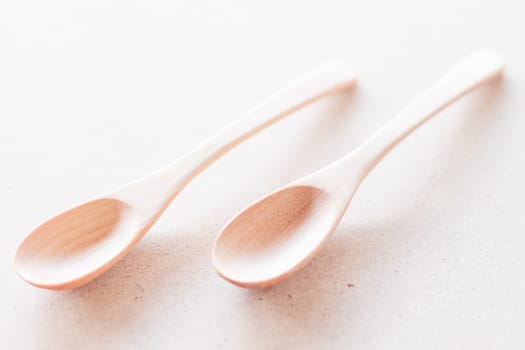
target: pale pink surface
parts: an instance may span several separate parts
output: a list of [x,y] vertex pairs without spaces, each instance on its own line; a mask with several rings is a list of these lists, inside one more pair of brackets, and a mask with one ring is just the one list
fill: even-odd
[[[94,1],[80,7],[65,1],[51,8],[35,1],[0,5],[2,55],[0,59],[0,161],[0,206],[3,222],[0,244],[1,306],[0,347],[21,349],[148,348],[193,346],[197,348],[356,348],[360,349],[523,348],[525,316],[525,228],[525,64],[523,5],[518,2],[443,1],[430,5],[414,1],[390,2],[328,3],[311,6],[303,2],[211,5],[185,2],[165,4]],[[362,71],[356,91],[327,100],[259,135],[211,167],[180,195],[148,236],[125,259],[98,280],[77,291],[59,293],[35,289],[16,277],[12,262],[17,243],[42,220],[71,205],[153,170],[184,152],[301,72],[332,57],[344,57]],[[482,47],[503,53],[509,60],[503,81],[479,89],[456,104],[393,151],[363,183],[330,243],[308,267],[288,281],[268,290],[247,292],[219,279],[210,263],[210,253],[214,235],[232,214],[267,192],[340,157],[362,141],[445,70],[467,54]]]

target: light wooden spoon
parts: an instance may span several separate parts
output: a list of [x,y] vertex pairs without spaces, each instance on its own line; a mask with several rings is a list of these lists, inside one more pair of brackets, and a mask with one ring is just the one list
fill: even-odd
[[214,161],[238,144],[293,112],[327,95],[350,88],[354,84],[356,77],[355,70],[346,63],[334,61],[313,71],[286,87],[257,106],[212,137],[196,149],[168,166],[149,176],[65,212],[47,221],[33,231],[19,246],[15,259],[15,265],[18,273],[26,281],[38,287],[53,289],[66,289],[81,286],[105,271],[129,251],[144,235],[156,221],[180,191],[197,175]]
[[220,275],[227,280],[240,286],[257,288],[269,286],[286,278],[311,260],[339,223],[361,181],[388,152],[408,135],[446,106],[473,88],[491,78],[500,74],[504,65],[504,59],[498,54],[487,52],[480,52],[472,55],[453,69],[358,148],[340,160],[314,173],[300,179],[272,193],[244,209],[225,226],[216,239],[213,250],[213,264]]

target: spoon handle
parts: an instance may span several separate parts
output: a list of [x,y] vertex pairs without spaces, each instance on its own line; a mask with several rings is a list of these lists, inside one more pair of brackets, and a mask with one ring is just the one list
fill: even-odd
[[353,67],[342,61],[331,61],[307,74],[286,86],[257,105],[239,118],[235,120],[203,143],[193,151],[187,154],[184,158],[191,161],[191,169],[195,175],[232,148],[269,126],[298,110],[328,95],[348,89],[354,85],[357,75]]
[[411,133],[441,110],[480,84],[500,74],[505,63],[504,59],[500,54],[489,52],[477,52],[468,57],[445,75],[380,129],[364,143],[350,154],[347,158],[352,158],[352,164],[356,157],[361,166],[360,179],[364,178],[386,154]]
[[[203,170],[235,146],[269,126],[307,105],[327,95],[350,88],[354,85],[357,75],[355,70],[349,64],[338,61],[332,61],[314,70],[280,90],[208,139],[195,149],[167,166],[112,193],[109,197],[114,197],[129,203],[136,203],[146,211],[161,213],[178,193],[196,176]],[[148,200],[149,198],[158,198],[161,202]],[[148,188],[147,192],[143,190],[145,184]],[[150,217],[144,213],[144,217]]]

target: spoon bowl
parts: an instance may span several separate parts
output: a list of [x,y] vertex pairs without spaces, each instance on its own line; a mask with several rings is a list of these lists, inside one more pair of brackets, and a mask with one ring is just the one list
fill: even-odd
[[64,212],[47,221],[35,229],[21,244],[15,257],[15,262],[19,274],[22,278],[35,286],[52,289],[62,289],[73,288],[82,284],[85,279],[89,279],[93,273],[101,272],[105,267],[110,266],[111,261],[130,244],[129,233],[140,229],[132,209],[129,205],[117,199],[105,198],[88,202]]
[[296,265],[297,261],[308,262],[308,256],[314,256],[317,249],[326,237],[326,233],[333,231],[340,219],[337,203],[328,192],[314,186],[298,185],[281,190],[271,194],[250,206],[226,225],[217,238],[215,243],[213,259],[214,265],[221,276],[238,285],[246,287],[263,287],[284,278],[303,265]]

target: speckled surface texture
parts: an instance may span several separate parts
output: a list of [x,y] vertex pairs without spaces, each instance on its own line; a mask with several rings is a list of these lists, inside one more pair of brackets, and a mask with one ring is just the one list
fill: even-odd
[[[374,3],[324,2],[314,6],[303,2],[243,3],[90,1],[83,4],[62,1],[52,2],[25,1],[0,3],[0,210],[3,218],[0,239],[0,349],[143,349],[147,348],[298,349],[348,348],[363,349],[522,349],[525,345],[525,212],[525,59],[523,5],[514,1],[444,1],[428,4],[412,1]],[[17,243],[41,221],[70,206],[154,170],[184,153],[210,134],[301,73],[333,56],[348,59],[361,71],[359,83],[352,92],[331,97],[261,133],[213,165],[182,192],[155,227],[129,255],[103,276],[76,291],[57,292],[35,289],[17,278],[12,265]],[[231,216],[265,193],[335,160],[360,143],[454,63],[478,48],[495,49],[509,58],[505,79],[479,89],[452,106],[393,151],[362,184],[333,238],[314,261],[291,279],[267,290],[243,290],[219,278],[212,268],[210,255],[214,236]]]

